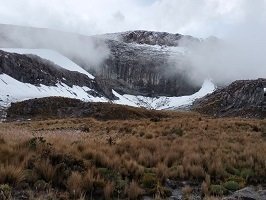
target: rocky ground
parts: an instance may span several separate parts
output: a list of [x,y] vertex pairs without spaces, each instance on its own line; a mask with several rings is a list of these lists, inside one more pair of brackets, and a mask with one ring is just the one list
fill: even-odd
[[232,194],[228,197],[223,198],[223,200],[262,200],[266,199],[266,189],[262,187],[254,187],[250,186],[252,187],[247,187],[237,191]]

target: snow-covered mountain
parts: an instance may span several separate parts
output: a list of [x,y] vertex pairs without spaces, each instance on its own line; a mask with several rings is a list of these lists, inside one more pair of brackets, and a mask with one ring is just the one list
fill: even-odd
[[[115,98],[111,99],[103,92],[92,75],[76,64],[64,56],[52,50],[44,49],[13,49],[6,48],[0,51],[0,107],[7,107],[11,102],[15,102],[33,98],[56,96],[67,97],[79,99],[90,102],[110,102],[138,107],[145,107],[151,109],[174,109],[186,106],[191,105],[195,99],[200,98],[214,91],[215,87],[211,82],[206,80],[199,91],[192,95],[176,97],[159,96],[155,97],[150,97],[138,95],[125,94],[121,94],[113,89],[112,92]],[[15,74],[17,73],[22,75],[26,65],[31,65],[29,77],[26,75],[22,77]],[[72,78],[73,76],[80,81],[75,82]],[[42,76],[49,80],[43,81]],[[32,74],[35,79],[32,83]],[[56,78],[52,76],[56,74]]]
[[[182,56],[186,50],[183,45],[183,40],[200,42],[200,40],[192,37],[179,34],[175,34],[147,31],[130,31],[122,33],[114,33],[112,37],[106,37],[106,35],[86,36],[73,33],[69,33],[53,30],[0,24],[0,48],[51,49],[65,56],[93,75],[102,89],[109,98],[115,98],[112,92],[113,89],[121,94],[126,94],[146,96],[181,96],[193,94],[199,90],[201,85],[192,84],[188,77],[190,68],[183,63]],[[117,36],[123,39],[115,39]]]
[[188,50],[184,42],[202,42],[202,40],[188,36],[163,32],[141,31],[133,31],[93,36],[86,36],[73,33],[67,33],[54,30],[34,28],[0,24],[0,60],[0,108],[8,106],[11,102],[15,102],[33,98],[56,96],[74,98],[90,102],[108,102],[152,109],[174,109],[187,107],[192,104],[194,100],[214,91],[216,86],[210,81],[206,80],[202,86],[193,84],[188,77],[190,68],[183,63],[183,59]]

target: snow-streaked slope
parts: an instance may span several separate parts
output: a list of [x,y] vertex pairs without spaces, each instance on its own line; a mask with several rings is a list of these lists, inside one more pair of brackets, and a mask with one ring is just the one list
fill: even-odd
[[94,79],[95,77],[79,66],[66,57],[60,54],[55,51],[47,49],[32,49],[6,48],[1,48],[1,50],[12,53],[25,54],[31,54],[36,55],[44,59],[50,60],[51,61],[57,65],[70,71],[74,71],[82,73],[87,75],[89,78]]
[[108,100],[102,97],[93,97],[86,92],[92,90],[88,87],[84,87],[76,86],[70,87],[64,84],[59,83],[55,86],[44,86],[46,85],[36,86],[31,84],[25,83],[20,82],[9,76],[5,74],[0,74],[0,106],[8,106],[11,102],[15,102],[33,98],[37,98],[53,96],[57,96],[73,98],[80,99],[84,101],[101,102],[107,102]]
[[208,94],[212,93],[215,89],[216,88],[214,84],[209,80],[205,80],[203,84],[201,89],[196,93],[192,95],[188,96],[174,97],[162,97],[164,96],[156,97],[146,97],[142,96],[124,95],[119,95],[117,92],[113,91],[113,94],[119,98],[119,100],[116,100],[115,103],[125,105],[129,105],[139,107],[145,107],[151,109],[164,110],[169,109],[167,110],[190,106],[196,99],[203,97]]

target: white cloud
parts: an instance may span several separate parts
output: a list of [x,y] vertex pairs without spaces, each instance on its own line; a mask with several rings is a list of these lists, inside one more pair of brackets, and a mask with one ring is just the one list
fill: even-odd
[[[265,54],[266,50],[266,37],[265,39],[266,31],[266,2],[263,0],[256,0],[252,1],[246,0],[236,0],[229,10],[225,9],[226,13],[230,12],[231,14],[226,16],[228,19],[233,19],[226,24],[216,24],[221,26],[220,28],[224,35],[223,40],[218,43],[210,41],[199,45],[193,46],[190,49],[192,54],[188,54],[186,61],[191,64],[190,77],[197,82],[202,82],[207,77],[209,77],[220,83],[229,83],[237,79],[247,79],[266,78],[266,58]],[[236,14],[231,12],[230,9],[236,10]]]
[[226,35],[227,31],[242,21],[246,20],[246,15],[250,15],[250,9],[260,7],[263,9],[264,0],[169,0],[48,0],[0,0],[0,23],[25,25],[41,27],[45,27],[86,34],[95,34],[100,33],[139,29],[174,32],[178,32],[200,36],[216,35],[221,36]]

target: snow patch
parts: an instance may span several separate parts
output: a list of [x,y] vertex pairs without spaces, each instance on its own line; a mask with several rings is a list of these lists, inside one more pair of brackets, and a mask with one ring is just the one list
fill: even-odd
[[22,101],[27,99],[47,97],[52,96],[56,96],[72,98],[79,99],[84,101],[93,102],[108,102],[108,99],[101,97],[95,97],[88,94],[88,91],[91,91],[91,89],[87,87],[83,86],[84,87],[76,86],[70,87],[63,83],[57,83],[56,86],[48,86],[44,85],[36,86],[28,83],[24,83],[20,82],[13,78],[5,74],[0,74],[0,106],[6,107],[12,102]]
[[192,95],[187,96],[173,97],[164,97],[166,96],[152,97],[138,96],[130,95],[124,94],[126,95],[119,95],[117,92],[113,91],[114,95],[119,98],[119,100],[115,100],[115,103],[125,105],[129,105],[137,107],[143,107],[151,109],[162,110],[168,110],[175,109],[192,105],[192,104],[196,99],[201,98],[208,94],[212,93],[216,88],[214,84],[209,80],[205,80],[203,84],[201,89],[196,93]]

